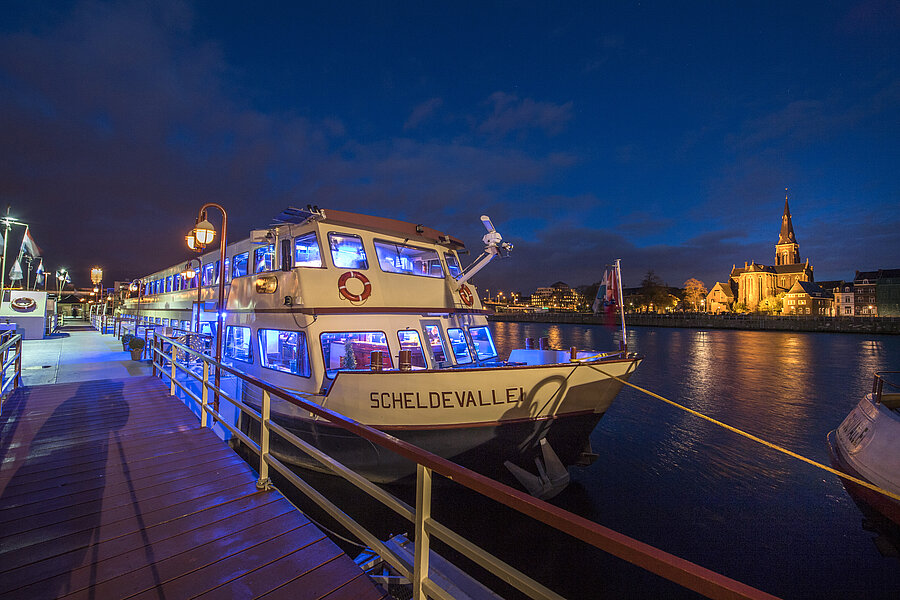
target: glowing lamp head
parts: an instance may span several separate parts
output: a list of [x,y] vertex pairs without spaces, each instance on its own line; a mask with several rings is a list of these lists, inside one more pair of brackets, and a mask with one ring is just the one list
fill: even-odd
[[204,220],[197,224],[192,232],[193,235],[198,243],[202,246],[210,244],[214,239],[216,231],[208,220]]
[[102,279],[102,269],[98,267],[91,268],[91,280],[95,285],[99,283]]
[[191,267],[189,262],[188,264],[186,264],[183,273],[182,271],[182,276],[186,279],[190,280],[194,278],[195,274],[195,272]]

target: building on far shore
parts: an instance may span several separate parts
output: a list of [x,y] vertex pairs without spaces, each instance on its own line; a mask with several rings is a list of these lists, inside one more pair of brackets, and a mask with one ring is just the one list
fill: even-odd
[[560,281],[553,284],[549,287],[540,287],[531,294],[530,302],[533,307],[552,311],[571,312],[578,311],[580,306],[584,304],[583,296],[563,282]]
[[797,280],[784,297],[782,315],[802,315],[833,316],[834,297],[832,293],[824,290],[818,285],[812,282]]
[[793,229],[792,220],[786,195],[779,237],[775,247],[775,265],[765,265],[754,262],[746,262],[743,268],[733,266],[728,283],[717,282],[707,296],[707,307],[716,307],[723,311],[728,303],[728,289],[732,291],[733,299],[731,305],[727,310],[740,310],[777,312],[784,307],[778,307],[780,302],[796,282],[814,282],[813,269],[808,259],[801,263],[798,243]]

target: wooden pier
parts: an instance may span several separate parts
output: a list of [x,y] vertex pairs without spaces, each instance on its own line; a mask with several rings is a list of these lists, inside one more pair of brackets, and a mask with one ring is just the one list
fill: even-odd
[[17,388],[2,404],[0,425],[0,598],[208,598],[375,599],[388,597],[351,560],[277,491],[258,491],[255,472],[209,429],[201,428],[195,416],[156,378],[146,376]]

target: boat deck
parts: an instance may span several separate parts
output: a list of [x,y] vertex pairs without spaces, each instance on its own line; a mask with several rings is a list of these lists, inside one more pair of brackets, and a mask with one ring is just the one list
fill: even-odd
[[201,428],[195,416],[155,377],[139,376],[21,387],[2,403],[0,424],[0,598],[287,598],[372,599],[388,597],[333,543],[277,491],[257,491],[255,472],[209,429]]

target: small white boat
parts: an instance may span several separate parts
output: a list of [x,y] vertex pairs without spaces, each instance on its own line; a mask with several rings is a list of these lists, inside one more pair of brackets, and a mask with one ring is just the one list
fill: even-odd
[[[126,302],[124,312],[146,322],[195,331],[198,312],[201,332],[216,333],[215,299],[220,277],[225,278],[224,357],[238,369],[278,387],[298,392],[327,408],[492,477],[511,472],[532,494],[549,498],[568,484],[568,466],[591,460],[589,436],[623,385],[609,374],[627,381],[641,361],[623,346],[607,354],[540,349],[515,349],[508,358],[498,356],[486,315],[471,277],[498,255],[511,249],[485,216],[484,252],[466,269],[461,269],[458,253],[464,245],[455,238],[423,225],[308,206],[284,211],[269,228],[252,232],[249,239],[229,244],[223,270],[217,251],[203,255],[195,275],[179,264],[143,277],[141,292]],[[284,401],[273,401],[273,420],[374,481],[393,482],[415,474],[415,465]],[[310,458],[276,437],[271,451],[284,461],[316,469]],[[260,390],[245,385],[242,401],[255,408],[260,405]],[[258,435],[257,422],[242,424],[252,437]]]
[[[900,385],[885,379],[885,375],[892,376],[897,381],[898,372],[875,373],[872,392],[866,395],[835,430],[828,434],[829,450],[834,467],[851,475],[895,494],[900,494]],[[851,497],[873,509],[900,527],[900,503],[890,497],[842,478],[844,485]],[[884,391],[885,386],[898,391],[890,393]]]

